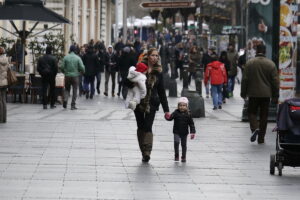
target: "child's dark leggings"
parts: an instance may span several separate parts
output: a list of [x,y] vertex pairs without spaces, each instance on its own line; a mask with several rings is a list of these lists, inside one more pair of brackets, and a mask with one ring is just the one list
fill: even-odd
[[179,157],[179,145],[181,142],[182,152],[182,158],[186,158],[187,144],[187,136],[181,136],[177,134],[174,134],[174,143],[175,157]]

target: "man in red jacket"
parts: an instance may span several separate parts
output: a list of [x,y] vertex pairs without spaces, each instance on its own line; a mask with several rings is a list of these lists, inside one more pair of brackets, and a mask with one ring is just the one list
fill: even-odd
[[217,56],[216,54],[212,54],[211,57],[211,61],[207,66],[205,73],[205,78],[204,82],[206,86],[208,82],[208,80],[210,80],[211,86],[211,93],[213,100],[213,106],[214,104],[213,110],[216,110],[217,108],[222,109],[222,92],[223,84],[227,84],[227,76],[225,67],[223,63],[222,63],[217,60]]

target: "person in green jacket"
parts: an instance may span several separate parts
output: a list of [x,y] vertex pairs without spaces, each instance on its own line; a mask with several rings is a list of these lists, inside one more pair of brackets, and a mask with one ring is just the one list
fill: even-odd
[[[266,135],[268,113],[269,105],[271,97],[273,103],[277,103],[279,95],[279,78],[276,66],[274,62],[269,59],[265,57],[266,47],[262,44],[257,46],[256,57],[249,60],[246,64],[243,74],[241,85],[241,97],[245,99],[248,97],[249,99],[248,112],[251,132],[252,130],[252,135],[250,139],[251,143],[255,141],[258,134],[258,144],[264,143],[265,133]],[[257,120],[258,110],[260,110],[259,117],[259,121]]]
[[65,89],[63,105],[64,108],[67,108],[67,105],[68,99],[70,95],[71,85],[72,87],[73,93],[72,97],[71,106],[71,110],[73,110],[77,109],[76,104],[77,93],[77,89],[79,85],[79,76],[85,72],[85,67],[80,57],[75,54],[76,50],[76,46],[71,44],[69,54],[64,57],[62,63],[61,70],[65,75]]

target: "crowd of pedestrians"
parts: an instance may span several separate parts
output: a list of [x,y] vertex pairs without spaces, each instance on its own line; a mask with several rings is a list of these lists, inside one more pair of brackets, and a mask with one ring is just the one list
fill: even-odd
[[[37,69],[42,78],[43,96],[43,108],[47,110],[47,104],[50,103],[50,108],[55,108],[55,77],[60,70],[65,76],[64,82],[63,109],[67,108],[70,95],[72,90],[71,110],[77,110],[76,100],[79,89],[79,96],[84,96],[86,100],[93,99],[96,93],[100,96],[101,73],[104,73],[104,96],[121,97],[125,100],[126,107],[134,110],[137,126],[137,136],[143,162],[149,162],[153,144],[153,132],[152,128],[156,113],[161,105],[164,112],[166,120],[174,120],[174,141],[175,161],[179,161],[179,144],[181,143],[182,150],[181,161],[186,162],[187,137],[190,133],[192,140],[195,136],[196,130],[189,111],[187,98],[180,98],[177,109],[170,115],[169,108],[164,86],[163,73],[168,73],[171,69],[171,78],[181,80],[183,76],[184,65],[188,65],[188,83],[189,85],[199,69],[203,70],[206,98],[212,98],[213,110],[221,109],[227,98],[232,98],[239,66],[243,73],[241,95],[245,99],[249,98],[249,113],[250,127],[252,132],[251,141],[255,141],[258,134],[258,143],[264,143],[264,136],[266,131],[268,107],[271,98],[275,102],[278,97],[278,76],[275,64],[264,57],[265,48],[262,44],[257,47],[257,56],[246,62],[246,55],[239,56],[235,49],[235,45],[230,43],[226,51],[217,52],[216,47],[210,46],[207,51],[196,45],[195,40],[185,40],[178,32],[174,36],[166,34],[159,37],[155,43],[145,43],[137,40],[133,43],[128,41],[125,45],[120,38],[116,44],[105,47],[104,43],[99,41],[95,43],[93,40],[81,47],[76,44],[72,44],[69,49],[69,53],[64,57],[60,65],[52,53],[52,47],[48,46],[44,55],[38,59]],[[7,84],[6,80],[8,64],[4,49],[0,47],[0,122],[6,122],[6,105],[5,96]],[[257,111],[260,107],[260,122],[257,121]]]

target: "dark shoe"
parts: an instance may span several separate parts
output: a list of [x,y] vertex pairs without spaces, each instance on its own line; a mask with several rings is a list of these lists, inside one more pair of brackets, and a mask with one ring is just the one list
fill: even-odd
[[150,158],[150,156],[146,155],[144,157],[143,155],[142,162],[147,163],[149,162]]
[[103,93],[105,94],[103,95],[108,96],[108,93],[106,92]]
[[206,98],[209,98],[209,95],[206,95]]
[[93,95],[90,95],[90,99],[93,99]]
[[63,103],[63,108],[65,108],[66,110],[67,106],[67,102],[65,100]]
[[175,156],[174,161],[179,161],[179,156]]
[[252,134],[251,138],[250,139],[251,143],[252,142],[256,141],[257,136],[259,133],[259,129],[256,129]]
[[213,107],[213,110],[217,110],[217,107]]
[[112,93],[112,97],[115,97],[115,95],[116,94]]
[[79,109],[75,106],[72,106],[71,109],[72,110],[76,110]]
[[53,109],[57,107],[55,105],[51,105],[50,108]]
[[260,135],[258,135],[257,143],[260,144],[264,144],[265,143],[264,138],[264,136]]
[[101,89],[97,88],[97,93],[100,94],[100,90]]
[[221,109],[222,109],[222,106],[220,104],[218,108]]
[[185,157],[181,157],[181,162],[186,162],[186,158]]
[[87,91],[86,95],[86,99],[90,98],[89,97],[89,93]]
[[120,95],[120,93],[117,93],[118,98]]
[[47,109],[47,105],[43,105],[43,109]]

